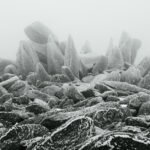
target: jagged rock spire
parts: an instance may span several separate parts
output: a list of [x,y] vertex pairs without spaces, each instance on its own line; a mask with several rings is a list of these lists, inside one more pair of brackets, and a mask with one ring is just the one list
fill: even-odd
[[85,41],[85,42],[81,49],[81,53],[86,54],[90,52],[92,52],[92,51],[89,41]]
[[64,62],[64,57],[61,52],[61,51],[54,41],[50,42],[47,44],[47,54],[46,52],[47,56],[47,60],[48,72],[50,74],[54,74],[61,73],[61,66],[63,66]]
[[80,59],[78,55],[77,51],[75,47],[74,42],[71,36],[68,37],[68,42],[65,50],[65,54],[64,65],[70,67],[71,70],[76,77],[79,77],[80,63]]

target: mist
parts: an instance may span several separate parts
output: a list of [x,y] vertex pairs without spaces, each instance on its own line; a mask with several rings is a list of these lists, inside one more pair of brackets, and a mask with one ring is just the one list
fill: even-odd
[[113,38],[114,44],[117,45],[122,31],[128,32],[131,36],[139,39],[143,42],[138,54],[136,62],[140,61],[144,56],[150,55],[149,48],[150,50],[150,16],[149,18],[150,11],[149,7],[150,3],[148,0],[112,0],[114,1],[106,0],[62,0],[64,1],[56,0],[16,0],[10,1],[10,0],[1,1],[0,10],[0,50],[1,58],[6,58],[10,59],[15,60],[20,40],[28,40],[24,32],[24,28],[35,21],[39,21],[48,26],[58,38],[60,42],[67,39],[70,34],[73,38],[77,49],[79,51],[87,39],[89,41],[91,46],[94,53],[99,54],[105,54],[107,49],[110,38]]

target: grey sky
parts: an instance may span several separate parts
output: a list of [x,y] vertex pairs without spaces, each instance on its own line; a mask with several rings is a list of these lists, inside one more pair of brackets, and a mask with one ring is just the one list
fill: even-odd
[[150,55],[150,0],[11,0],[0,0],[0,51],[1,57],[14,59],[19,45],[19,41],[27,38],[24,33],[24,28],[28,25],[35,21],[40,21],[47,25],[57,36],[59,40],[66,40],[70,33],[74,39],[77,49],[79,50],[86,40],[90,41],[93,51],[99,54],[104,54],[107,48],[110,37],[114,39],[115,44],[117,44],[119,40],[120,35],[122,31],[126,31],[133,37],[139,38],[142,42],[142,46],[139,52],[138,57],[138,61],[145,55]]

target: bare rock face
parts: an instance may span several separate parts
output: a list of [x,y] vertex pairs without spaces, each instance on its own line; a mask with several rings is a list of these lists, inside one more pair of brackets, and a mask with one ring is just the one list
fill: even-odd
[[49,29],[49,28],[44,25],[40,22],[35,22],[25,28],[25,30],[24,30],[29,39],[37,43],[42,44],[46,44],[48,42],[48,38],[51,33],[53,37],[54,36]]
[[61,73],[61,67],[63,66],[64,62],[64,58],[63,54],[62,54],[60,49],[53,40],[51,43],[50,41],[47,45],[47,51],[46,56],[47,54],[47,59],[48,73],[52,75],[56,74]]
[[65,52],[65,55],[64,60],[65,58],[64,63],[64,65],[69,67],[73,73],[74,75],[75,76],[79,78],[80,64],[80,59],[78,55],[77,51],[74,44],[73,40],[71,36],[69,36],[68,41]]

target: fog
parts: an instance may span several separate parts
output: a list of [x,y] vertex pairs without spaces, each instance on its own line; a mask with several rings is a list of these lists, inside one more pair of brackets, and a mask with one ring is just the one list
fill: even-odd
[[1,0],[0,3],[0,57],[4,58],[15,59],[17,51],[19,46],[19,41],[27,38],[24,32],[24,28],[35,21],[39,21],[43,23],[49,27],[57,36],[59,40],[66,40],[69,34],[71,34],[74,40],[77,49],[80,50],[85,41],[88,40],[90,43],[93,51],[97,54],[104,54],[107,49],[109,40],[112,36],[115,44],[118,44],[120,35],[122,31],[127,31],[132,37],[139,38],[142,42],[142,46],[139,51],[137,58],[137,61],[141,60],[142,57],[146,55],[150,55],[150,4],[149,0],[12,0],[14,1],[6,0]]

